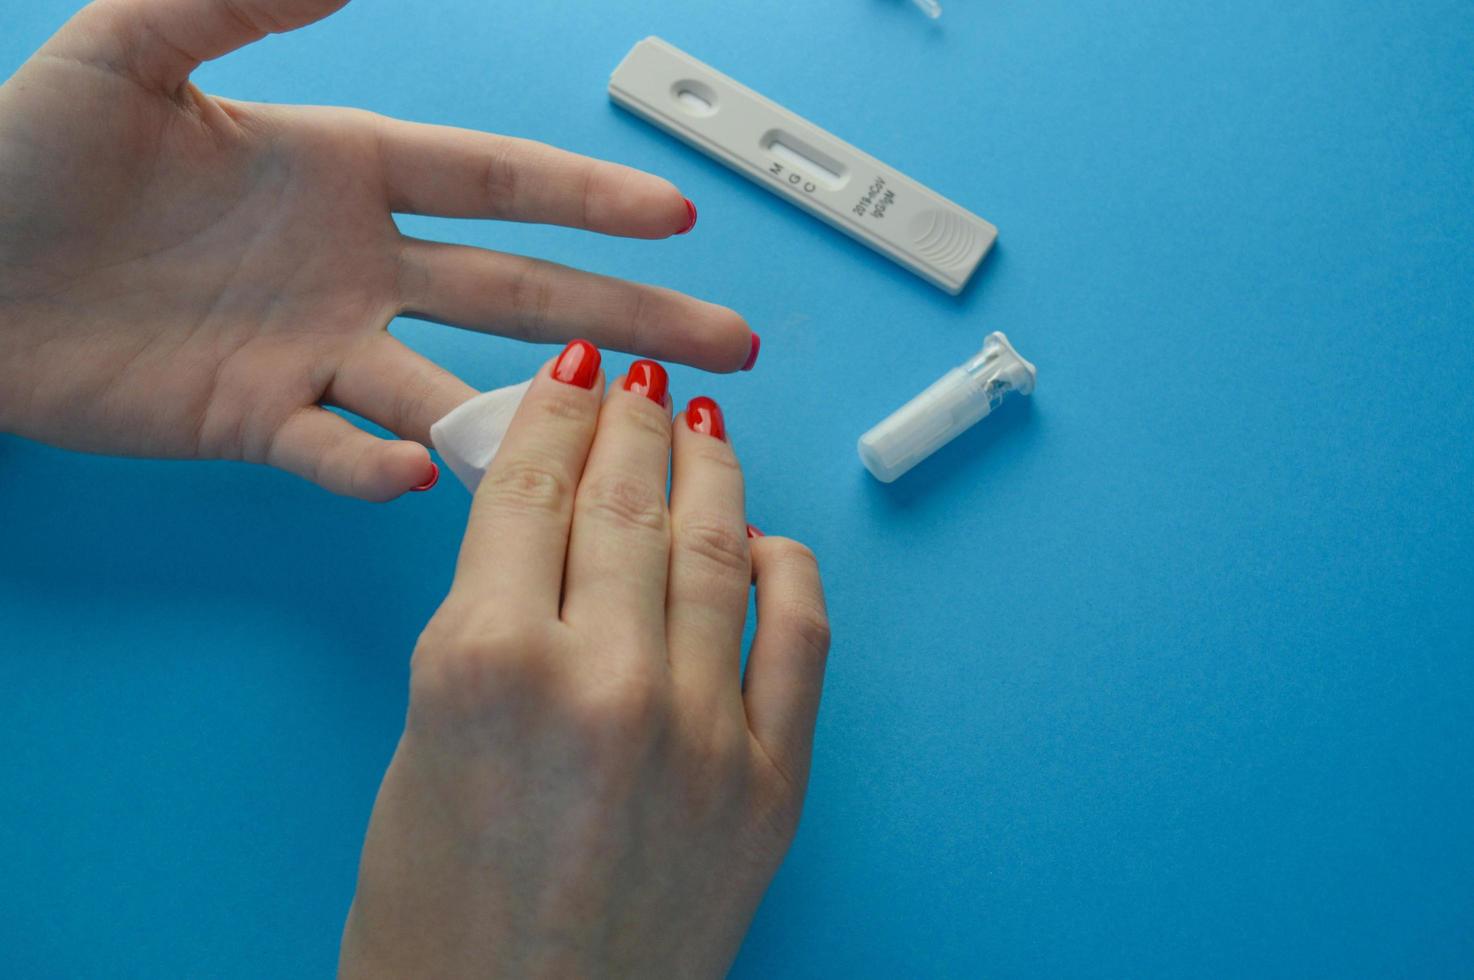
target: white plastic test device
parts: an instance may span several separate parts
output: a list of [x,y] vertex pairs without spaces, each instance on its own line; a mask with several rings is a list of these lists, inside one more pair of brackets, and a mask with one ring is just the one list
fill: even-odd
[[660,39],[651,36],[637,43],[615,70],[609,82],[609,94],[616,103],[762,185],[954,295],[960,292],[997,237],[995,226]]
[[953,369],[860,438],[857,451],[866,468],[881,482],[892,482],[992,412],[1011,391],[1030,396],[1034,390],[1037,372],[1034,365],[1020,357],[1002,332],[989,333],[981,350],[964,364]]

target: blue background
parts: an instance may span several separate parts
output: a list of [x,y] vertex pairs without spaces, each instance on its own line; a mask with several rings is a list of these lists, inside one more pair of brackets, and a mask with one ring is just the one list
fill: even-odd
[[[739,957],[737,976],[1469,975],[1474,965],[1474,212],[1474,7],[1465,0],[1395,2],[953,1],[935,26],[901,0],[716,3],[360,1],[325,23],[207,67],[204,87],[239,98],[357,105],[400,116],[534,137],[669,175],[701,206],[696,234],[662,243],[616,241],[558,229],[413,220],[407,230],[512,250],[679,288],[741,309],[766,339],[757,372],[721,378],[674,371],[673,394],[721,399],[749,476],[753,523],[809,541],[825,563],[836,636],[805,825]],[[87,458],[0,438],[0,958],[10,975],[320,976],[331,971],[371,799],[401,724],[410,646],[446,589],[469,497],[453,482],[383,507],[347,501],[260,467]],[[1001,242],[964,295],[954,299],[608,104],[606,77],[633,41],[657,33],[997,223]],[[1000,328],[1040,367],[1039,387],[891,488],[871,481],[853,452],[858,434],[974,349]],[[482,388],[522,379],[549,351],[415,322],[393,330]],[[29,0],[0,12],[0,74],[8,73],[66,18],[72,3]]]

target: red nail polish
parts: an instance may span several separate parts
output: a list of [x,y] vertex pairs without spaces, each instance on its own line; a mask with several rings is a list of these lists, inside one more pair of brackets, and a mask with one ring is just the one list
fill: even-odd
[[726,438],[725,426],[722,411],[715,401],[705,396],[701,396],[691,400],[688,404],[686,411],[687,416],[686,421],[688,426],[692,431],[709,435],[722,440]]
[[750,524],[747,524],[746,528],[747,536],[750,539],[760,538],[765,536],[761,530]]
[[761,347],[761,338],[757,332],[753,331],[751,335],[751,343],[749,356],[741,369],[743,371],[751,371],[757,362]]
[[696,207],[690,199],[685,199],[685,204],[688,218],[685,226],[675,233],[678,235],[683,235],[689,233],[696,225],[698,216]]
[[643,395],[656,404],[664,406],[668,387],[668,373],[659,363],[650,360],[642,359],[632,363],[623,383],[623,388],[634,393]]
[[428,491],[437,484],[440,473],[439,466],[432,461],[430,465],[431,467],[431,474],[428,480],[422,484],[411,488],[411,492],[421,492]]
[[560,382],[591,390],[598,374],[601,358],[598,348],[584,340],[574,340],[567,345],[554,364],[552,371],[552,377]]

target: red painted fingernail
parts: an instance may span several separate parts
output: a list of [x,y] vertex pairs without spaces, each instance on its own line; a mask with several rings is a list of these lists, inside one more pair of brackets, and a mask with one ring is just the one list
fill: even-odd
[[668,373],[659,363],[650,360],[642,359],[632,363],[623,383],[623,388],[634,393],[643,395],[658,405],[665,406],[668,384]]
[[698,216],[696,207],[690,199],[685,199],[685,204],[687,212],[688,218],[686,225],[675,233],[678,235],[683,235],[689,233],[696,225]]
[[726,438],[724,419],[721,409],[713,399],[703,396],[691,400],[688,404],[686,411],[687,416],[686,421],[688,426],[692,431],[709,435],[722,440]]
[[757,362],[761,347],[761,338],[757,332],[753,331],[751,335],[751,343],[749,356],[741,369],[743,371],[751,371]]
[[584,340],[574,340],[567,345],[554,364],[552,371],[553,378],[561,382],[586,389],[591,389],[598,374],[601,358],[598,348]]
[[750,539],[760,538],[765,536],[761,530],[750,524],[747,524],[746,528],[747,536]]
[[411,488],[411,492],[421,492],[428,491],[437,484],[440,473],[439,466],[432,461],[430,464],[431,468],[431,474],[428,480],[422,484]]

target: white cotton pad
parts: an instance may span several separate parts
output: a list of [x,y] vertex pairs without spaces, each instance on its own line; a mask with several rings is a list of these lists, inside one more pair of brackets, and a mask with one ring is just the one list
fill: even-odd
[[483,475],[498,451],[515,413],[531,383],[530,379],[522,383],[486,392],[468,400],[435,423],[430,429],[431,441],[445,463],[467,488],[474,493]]

